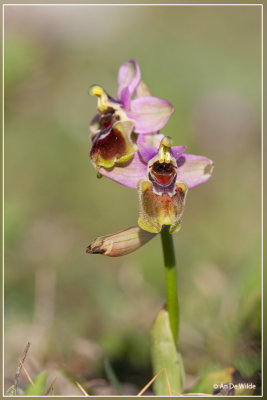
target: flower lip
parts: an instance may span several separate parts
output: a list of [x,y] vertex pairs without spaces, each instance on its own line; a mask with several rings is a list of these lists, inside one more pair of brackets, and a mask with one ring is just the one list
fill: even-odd
[[106,140],[108,136],[112,134],[113,126],[115,123],[115,122],[112,124],[107,124],[107,125],[104,129],[100,130],[98,134],[92,137],[92,140],[93,146],[97,143],[99,144],[105,140]]
[[104,131],[107,127],[108,128],[112,127],[116,121],[120,120],[120,118],[118,115],[114,115],[114,113],[111,109],[109,112],[103,113],[100,117],[100,125],[103,129]]
[[110,126],[103,130],[97,135],[93,139],[93,145],[91,151],[91,156],[96,153],[100,153],[104,159],[109,159],[113,157],[119,158],[125,151],[125,141],[120,132],[116,128],[116,122]]
[[171,162],[165,162],[161,163],[160,161],[157,161],[148,167],[151,169],[149,175],[154,178],[150,179],[153,181],[156,180],[159,185],[164,186],[169,186],[176,178],[177,173],[176,172],[176,166]]
[[176,160],[172,157],[171,153],[172,139],[169,137],[165,136],[161,141],[159,146],[158,155],[153,158],[148,165],[148,177],[155,185],[155,183],[161,187],[168,187],[174,183],[176,178],[177,172],[176,173],[177,167]]

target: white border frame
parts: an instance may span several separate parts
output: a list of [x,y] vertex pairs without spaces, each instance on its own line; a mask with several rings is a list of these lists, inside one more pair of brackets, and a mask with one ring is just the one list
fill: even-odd
[[[62,3],[48,4],[43,3],[33,4],[27,3],[23,4],[9,3],[11,4],[5,3],[2,6],[2,314],[2,378],[3,390],[2,397],[7,398],[11,397],[4,394],[4,15],[5,7],[10,7],[14,6],[18,7],[29,6],[47,6],[51,7],[55,6],[74,7],[84,6],[107,7],[119,7],[132,6],[136,7],[175,6],[207,6],[211,7],[218,6],[223,6],[227,7],[232,6],[240,6],[261,7],[261,215],[262,219],[261,226],[261,233],[262,237],[261,248],[261,311],[262,315],[261,324],[262,338],[261,336],[262,368],[262,395],[252,396],[242,395],[233,397],[263,397],[263,324],[263,3],[245,4],[247,3],[237,4],[226,4],[190,3],[150,3],[139,4],[129,3],[122,4],[118,3],[111,4],[107,3],[105,4],[89,3],[85,4],[81,3],[75,4]],[[138,396],[120,396],[91,396],[89,397],[107,398],[134,398]],[[54,396],[48,396],[53,398],[62,398],[66,397],[75,398],[83,398],[86,396],[66,395],[56,395]],[[186,396],[181,396],[182,397],[192,398],[199,397],[206,397],[206,395],[200,396]],[[219,398],[228,398],[233,396],[215,396]],[[155,397],[170,397],[168,396],[152,396]],[[18,395],[15,397],[26,397],[24,396]],[[46,398],[47,396],[37,396]],[[145,396],[149,399],[151,396]],[[37,397],[35,396],[26,396],[29,397]]]

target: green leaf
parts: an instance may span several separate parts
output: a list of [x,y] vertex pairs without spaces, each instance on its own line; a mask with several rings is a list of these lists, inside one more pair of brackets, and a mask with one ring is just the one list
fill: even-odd
[[235,369],[231,367],[229,367],[229,368],[212,371],[203,376],[197,383],[190,391],[190,393],[198,393],[213,394],[214,390],[219,389],[220,389],[220,385],[227,383],[232,383],[233,379],[232,375]]
[[[161,369],[166,369],[167,374],[172,394],[178,393],[182,393],[184,384],[184,370],[182,357],[176,348],[170,326],[169,315],[166,310],[161,310],[158,315],[151,330],[151,352],[153,372],[155,376]],[[163,371],[156,379],[153,385],[154,391],[156,395],[169,395],[169,389],[165,371]]]
[[121,395],[122,394],[121,390],[120,383],[110,362],[108,359],[105,359],[104,362],[104,366],[107,377],[109,381],[112,385],[116,391],[117,395]]
[[239,371],[242,376],[242,377],[247,378],[251,377],[256,371],[260,371],[261,369],[261,359],[260,355],[256,355],[253,357],[248,357],[245,355],[241,355],[233,361],[233,366]]
[[34,381],[34,385],[29,386],[25,392],[24,395],[33,396],[33,395],[37,396],[44,395],[46,386],[47,373],[46,370],[35,377]]

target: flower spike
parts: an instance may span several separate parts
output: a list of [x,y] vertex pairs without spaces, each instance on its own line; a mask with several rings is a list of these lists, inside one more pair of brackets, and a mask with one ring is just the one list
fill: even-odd
[[[177,232],[180,228],[186,197],[188,190],[207,181],[211,176],[213,168],[213,162],[205,157],[185,153],[186,146],[173,146],[173,141],[171,137],[165,136],[158,131],[167,123],[174,110],[172,104],[165,100],[152,96],[148,88],[141,80],[140,68],[135,60],[128,60],[120,66],[118,74],[118,99],[113,98],[99,85],[92,85],[88,93],[97,97],[97,107],[98,113],[93,119],[90,126],[92,145],[90,156],[91,160],[98,172],[98,177],[104,176],[127,187],[137,189],[139,196],[139,206],[138,233],[130,228],[124,232],[130,233],[132,248],[139,247],[137,237],[143,237],[143,231],[153,234],[161,232],[163,226],[169,226],[169,233]],[[117,247],[113,247],[113,243],[123,243],[124,231],[95,240],[87,251],[93,253],[100,252],[110,255]],[[109,246],[111,242],[113,251]]]

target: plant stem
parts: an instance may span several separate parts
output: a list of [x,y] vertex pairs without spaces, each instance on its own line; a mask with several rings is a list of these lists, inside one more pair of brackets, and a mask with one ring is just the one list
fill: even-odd
[[170,325],[174,340],[174,341],[177,346],[178,334],[179,310],[178,301],[177,278],[176,273],[176,266],[174,249],[172,236],[169,232],[169,226],[164,226],[161,232],[161,236],[165,268],[166,291],[167,303],[167,310],[169,314]]

